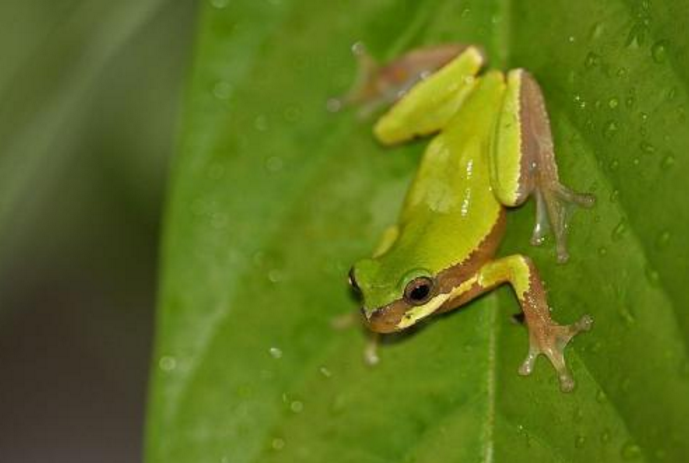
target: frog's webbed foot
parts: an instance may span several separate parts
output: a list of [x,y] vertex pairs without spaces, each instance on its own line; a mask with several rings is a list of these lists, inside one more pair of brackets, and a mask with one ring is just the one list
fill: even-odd
[[[537,175],[534,195],[536,202],[536,222],[533,230],[531,242],[534,246],[542,244],[547,233],[552,230],[555,238],[558,262],[563,263],[567,261],[569,257],[567,249],[567,235],[568,223],[575,206],[589,208],[594,205],[595,199],[594,195],[577,193],[562,185],[557,178],[557,172],[555,171],[555,178],[549,178],[545,175]],[[554,156],[547,156],[545,161],[554,163]],[[552,168],[545,170],[552,172]]]
[[529,331],[529,338],[530,342],[529,351],[526,358],[518,370],[521,375],[529,375],[533,370],[533,366],[537,357],[542,354],[547,357],[557,372],[561,390],[567,393],[574,388],[575,383],[571,373],[565,361],[564,354],[565,347],[574,336],[583,331],[587,331],[591,329],[593,321],[589,315],[585,315],[578,321],[569,325],[559,325],[549,320],[538,318],[534,320],[527,320]]

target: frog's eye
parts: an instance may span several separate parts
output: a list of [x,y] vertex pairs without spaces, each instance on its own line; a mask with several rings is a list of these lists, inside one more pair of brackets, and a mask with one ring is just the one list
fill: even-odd
[[348,282],[352,289],[360,293],[360,289],[354,275],[354,267],[352,267],[349,272],[348,275]]
[[422,305],[430,299],[433,291],[434,282],[431,278],[424,276],[418,277],[409,282],[406,287],[404,293],[404,298],[406,302],[412,305]]

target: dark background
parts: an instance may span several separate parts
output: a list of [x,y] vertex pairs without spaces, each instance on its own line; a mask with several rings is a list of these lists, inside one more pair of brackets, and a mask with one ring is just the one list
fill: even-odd
[[0,6],[0,242],[0,462],[124,462],[141,460],[148,365],[152,343],[159,224],[168,165],[174,150],[177,126],[191,51],[196,6],[193,0],[126,0],[115,2],[100,0],[2,0]]

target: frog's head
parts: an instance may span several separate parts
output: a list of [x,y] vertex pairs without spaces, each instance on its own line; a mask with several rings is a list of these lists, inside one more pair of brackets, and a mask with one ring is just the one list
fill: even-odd
[[410,326],[434,312],[447,300],[448,294],[439,292],[440,286],[437,278],[428,270],[421,268],[407,269],[400,271],[394,270],[379,259],[366,259],[358,262],[351,268],[349,275],[349,284],[362,295],[363,303],[362,312],[369,327],[373,332],[388,333],[398,331]]

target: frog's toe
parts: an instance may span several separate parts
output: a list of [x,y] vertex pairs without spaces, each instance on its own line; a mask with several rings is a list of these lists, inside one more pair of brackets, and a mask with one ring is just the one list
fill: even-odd
[[551,323],[534,327],[530,327],[530,344],[529,351],[525,360],[520,367],[519,373],[523,375],[529,375],[533,370],[533,366],[536,358],[541,354],[546,356],[557,372],[561,391],[566,392],[573,390],[575,383],[571,373],[566,363],[564,355],[564,350],[571,339],[580,332],[587,331],[591,329],[593,321],[589,315],[585,315],[578,321],[569,325],[559,325]]
[[541,352],[537,349],[532,348],[534,347],[530,347],[529,352],[526,358],[518,370],[519,374],[523,376],[527,376],[531,374],[533,370],[534,364],[536,359]]
[[567,233],[569,220],[575,206],[589,208],[595,204],[595,199],[593,195],[574,192],[558,182],[542,185],[536,190],[536,224],[532,236],[532,244],[538,245],[542,243],[548,231],[552,230],[555,238],[558,263],[565,263],[570,258],[567,249]]

